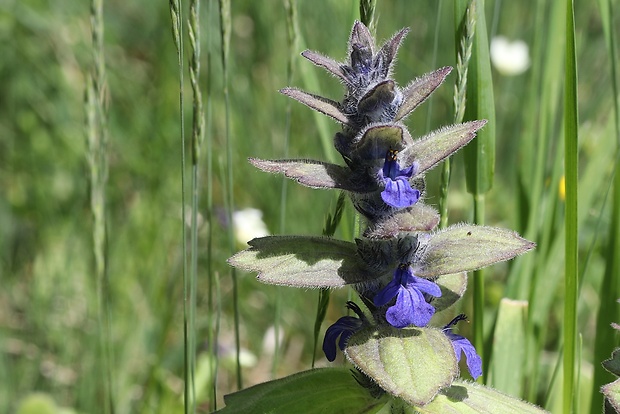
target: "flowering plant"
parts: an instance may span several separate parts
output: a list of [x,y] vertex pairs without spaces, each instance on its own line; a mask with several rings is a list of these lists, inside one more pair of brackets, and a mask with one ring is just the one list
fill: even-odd
[[[417,139],[412,137],[402,121],[442,83],[452,68],[445,67],[420,77],[401,89],[391,77],[396,52],[408,30],[403,28],[378,49],[367,27],[356,21],[350,35],[347,62],[341,63],[312,51],[303,51],[302,56],[339,78],[346,89],[343,100],[336,101],[292,88],[283,88],[282,93],[338,121],[343,129],[335,135],[334,144],[345,165],[300,159],[280,160],[249,159],[251,163],[263,171],[282,174],[308,187],[340,189],[348,193],[355,208],[365,218],[363,235],[353,243],[326,237],[289,236],[268,236],[251,240],[249,249],[239,252],[228,260],[232,266],[258,273],[258,279],[265,283],[293,287],[336,288],[348,285],[354,288],[367,310],[352,301],[346,304],[357,316],[344,316],[327,329],[322,349],[328,360],[333,361],[339,348],[355,368],[353,376],[338,368],[313,370],[246,390],[228,397],[226,412],[260,406],[270,412],[293,412],[309,397],[299,390],[312,390],[316,412],[364,411],[387,406],[407,412],[424,406],[424,412],[463,412],[488,406],[488,412],[540,412],[537,408],[484,387],[459,380],[459,361],[464,354],[469,374],[475,379],[482,375],[482,362],[471,342],[453,331],[457,323],[467,318],[461,314],[446,325],[437,327],[432,325],[434,315],[447,309],[462,297],[467,285],[466,272],[513,258],[533,248],[534,244],[511,231],[492,227],[458,224],[435,232],[440,217],[434,208],[424,204],[425,186],[424,173],[471,141],[487,121],[482,120],[448,126]],[[298,393],[285,400],[276,398],[285,391]]]

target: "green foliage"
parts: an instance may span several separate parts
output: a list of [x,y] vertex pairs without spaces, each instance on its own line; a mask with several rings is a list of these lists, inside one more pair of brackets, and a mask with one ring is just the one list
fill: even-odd
[[[35,390],[51,395],[58,406],[74,408],[77,413],[101,410],[96,333],[96,290],[91,270],[92,232],[84,123],[84,96],[91,55],[88,1],[0,1],[1,76],[4,81],[0,112],[0,412],[15,412],[21,399]],[[177,58],[167,4],[142,1],[104,3],[104,50],[106,55],[109,177],[106,185],[112,369],[117,412],[181,412],[183,378],[180,165]],[[564,252],[561,120],[558,106],[564,69],[562,3],[534,0],[523,2],[486,2],[487,34],[523,39],[530,46],[531,66],[523,75],[508,77],[493,70],[497,137],[495,183],[486,198],[487,224],[513,228],[538,245],[537,250],[487,272],[484,309],[488,317],[484,337],[493,358],[493,326],[502,296],[529,301],[526,360],[521,377],[525,387],[521,397],[541,405],[561,395],[561,388],[552,386],[552,374],[562,348]],[[291,84],[337,99],[338,81],[295,59],[300,71],[287,81],[287,26],[282,1],[231,1],[229,85],[235,205],[260,208],[272,234],[279,230],[280,187],[271,175],[258,173],[246,158],[312,157],[338,163],[330,142],[339,125],[322,115],[309,116],[307,109],[293,103],[289,155],[285,155],[286,99],[276,91]],[[610,229],[618,234],[619,179],[612,179],[617,143],[610,65],[617,63],[605,41],[618,38],[618,14],[601,13],[594,2],[580,2],[575,20],[579,89],[580,168],[578,226],[580,255],[591,248],[591,258],[584,268],[577,308],[577,330],[583,334],[581,382],[590,384],[590,366],[597,370],[592,391],[611,381],[595,368],[618,345],[608,329],[609,322],[617,319],[617,244],[610,244]],[[201,83],[207,114],[204,139],[212,139],[213,180],[206,180],[207,163],[199,166],[198,239],[196,336],[200,359],[205,348],[220,350],[217,400],[197,389],[199,410],[222,405],[222,396],[234,391],[231,282],[228,278],[225,201],[225,123],[218,5],[210,0],[200,8],[202,54]],[[396,79],[406,81],[442,66],[455,66],[452,5],[445,1],[438,14],[437,2],[376,2],[377,38],[384,39],[400,27],[412,28],[399,55]],[[246,386],[270,379],[268,331],[274,320],[276,287],[259,285],[252,275],[239,274],[239,287],[242,352],[250,357],[243,367]],[[344,59],[343,45],[358,10],[357,2],[298,2],[298,40],[296,56],[307,47]],[[288,290],[282,295],[283,309],[296,309],[282,315],[280,361],[275,374],[281,376],[309,368],[316,298],[301,290]],[[297,187],[286,199],[286,233],[318,235],[333,194]],[[433,111],[423,104],[404,121],[417,137],[451,121],[453,71],[432,97]],[[472,213],[465,188],[462,158],[454,159],[450,195],[450,222],[471,221]],[[333,291],[326,321],[338,319],[347,291]],[[425,203],[436,205],[438,172],[429,173]],[[220,275],[219,297],[208,307],[208,279]],[[219,319],[222,334],[208,343],[208,318]],[[352,230],[338,229],[336,238],[351,241]],[[608,281],[602,284],[606,255],[609,259]],[[351,208],[347,205],[342,219],[352,221]],[[206,256],[209,232],[213,234],[210,257]],[[207,210],[207,191],[212,192],[212,210]],[[604,202],[611,182],[616,191]],[[433,44],[437,42],[437,63],[433,63]],[[449,319],[457,309],[440,312]],[[209,145],[200,146],[205,161]]]
[[438,329],[428,328],[411,328],[397,329],[390,326],[365,328],[357,332],[350,338],[345,351],[346,357],[363,372],[375,380],[383,389],[415,406],[429,403],[440,389],[450,385],[458,371],[455,353],[449,338]]
[[284,414],[298,412],[313,414],[329,413],[375,413],[386,404],[386,398],[375,398],[364,388],[359,386],[354,375],[348,368],[323,368],[303,372],[281,379],[256,385],[225,397],[226,407],[216,413],[227,414],[261,414],[265,413],[276,414]]

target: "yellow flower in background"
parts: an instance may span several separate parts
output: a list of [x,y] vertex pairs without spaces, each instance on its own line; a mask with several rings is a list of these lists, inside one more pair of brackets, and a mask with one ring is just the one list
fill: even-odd
[[516,76],[526,71],[530,65],[529,49],[527,44],[521,40],[509,41],[506,37],[498,36],[492,39],[490,47],[490,55],[491,61],[496,70],[503,75],[508,76]]
[[558,187],[558,191],[560,200],[565,201],[565,176],[563,175],[560,179]]

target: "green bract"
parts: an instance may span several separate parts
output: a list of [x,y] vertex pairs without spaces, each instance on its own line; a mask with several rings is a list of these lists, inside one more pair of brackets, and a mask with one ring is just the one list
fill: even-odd
[[458,367],[454,351],[450,341],[440,330],[431,328],[411,328],[399,329],[384,325],[380,327],[369,327],[358,332],[350,338],[345,351],[346,357],[359,369],[371,378],[385,390],[413,405],[424,405],[431,401],[441,388],[449,386],[457,375]]

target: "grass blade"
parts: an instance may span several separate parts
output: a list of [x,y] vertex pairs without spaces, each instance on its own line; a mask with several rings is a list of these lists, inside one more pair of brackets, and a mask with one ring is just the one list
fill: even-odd
[[577,314],[578,264],[578,219],[577,215],[578,205],[577,199],[578,193],[578,119],[577,96],[577,70],[575,40],[574,9],[573,0],[566,0],[566,38],[564,122],[566,197],[566,206],[565,225],[566,229],[565,250],[565,295],[564,318],[564,353],[563,366],[564,370],[563,391],[563,413],[571,413],[574,394]]
[[596,336],[594,348],[594,375],[591,406],[591,413],[603,408],[603,397],[599,390],[602,385],[612,381],[616,379],[599,364],[607,358],[615,346],[616,340],[614,330],[609,326],[613,322],[618,323],[619,312],[616,301],[620,288],[618,284],[617,276],[620,272],[620,258],[618,254],[620,247],[620,175],[617,168],[620,156],[620,106],[618,90],[617,55],[614,28],[614,9],[612,0],[600,0],[599,3],[611,73],[612,98],[614,109],[613,117],[616,146],[615,166],[612,179],[613,187],[611,219],[605,259],[605,270],[601,287],[600,306],[596,323]]

